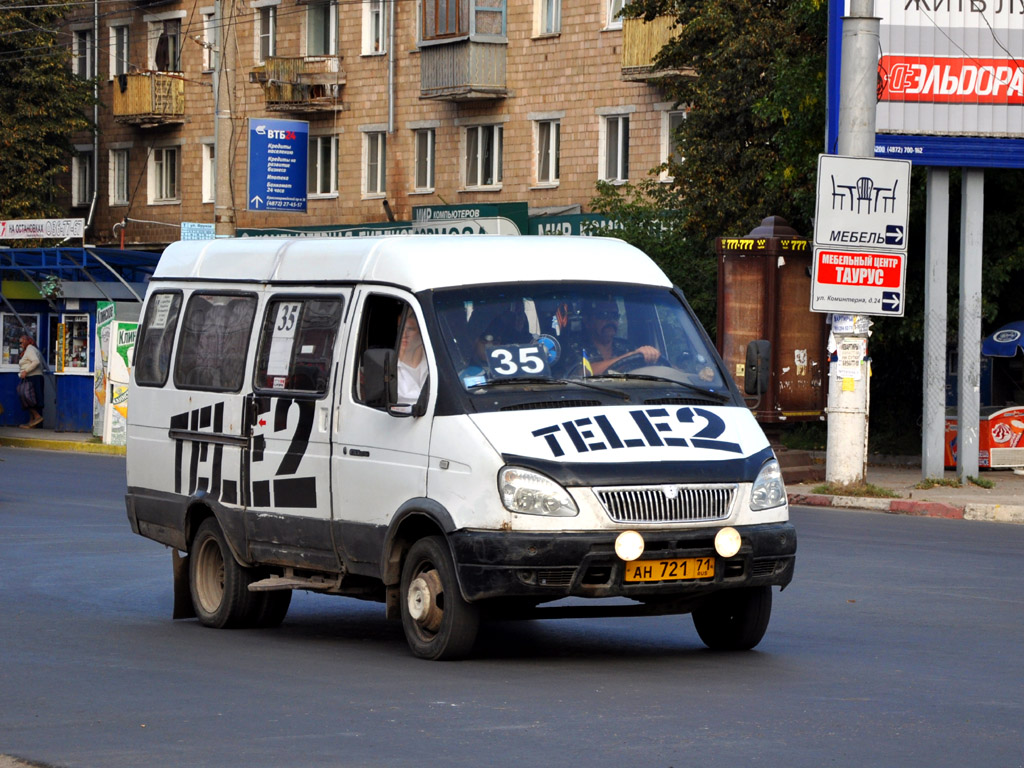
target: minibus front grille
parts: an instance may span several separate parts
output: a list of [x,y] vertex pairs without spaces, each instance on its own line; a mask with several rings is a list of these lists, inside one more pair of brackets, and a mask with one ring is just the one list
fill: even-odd
[[737,486],[732,484],[712,485],[668,485],[594,488],[595,493],[611,519],[616,522],[631,524],[667,524],[722,520],[729,516]]

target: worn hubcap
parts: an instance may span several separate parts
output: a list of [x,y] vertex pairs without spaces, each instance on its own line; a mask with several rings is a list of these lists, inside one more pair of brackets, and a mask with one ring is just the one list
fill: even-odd
[[421,629],[431,632],[435,632],[440,628],[443,615],[443,610],[440,603],[443,592],[440,579],[436,570],[430,570],[420,574],[410,582],[407,597],[407,607],[410,616]]

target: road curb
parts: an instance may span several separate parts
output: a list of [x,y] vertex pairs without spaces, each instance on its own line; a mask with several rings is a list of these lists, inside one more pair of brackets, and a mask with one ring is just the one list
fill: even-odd
[[790,505],[861,509],[896,514],[977,521],[1024,524],[1024,505],[1010,505],[971,503],[963,505],[955,505],[946,503],[884,498],[836,496],[821,494],[792,493],[787,496]]
[[10,447],[57,451],[125,456],[126,451],[125,446],[112,445],[74,440],[54,440],[27,438],[0,437],[0,445]]

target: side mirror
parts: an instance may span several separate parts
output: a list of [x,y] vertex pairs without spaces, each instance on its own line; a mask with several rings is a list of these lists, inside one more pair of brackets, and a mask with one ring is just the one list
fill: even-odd
[[768,391],[770,380],[770,341],[761,339],[749,342],[746,349],[744,380],[744,389],[746,394],[755,395],[759,398],[764,393]]
[[368,349],[364,352],[362,360],[363,392],[366,404],[372,407],[383,408],[388,408],[397,401],[397,356],[394,350],[389,348]]

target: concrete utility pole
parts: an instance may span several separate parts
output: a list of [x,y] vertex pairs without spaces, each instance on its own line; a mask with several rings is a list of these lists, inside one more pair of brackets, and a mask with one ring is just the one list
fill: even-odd
[[232,109],[233,79],[236,74],[236,63],[234,33],[234,0],[215,0],[215,42],[214,95],[215,117],[214,149],[215,155],[215,186],[214,195],[215,233],[218,237],[235,235],[235,215],[231,184],[233,127],[232,122]]
[[[838,128],[838,155],[873,158],[876,128],[877,77],[880,19],[873,16],[873,0],[850,0],[850,15],[843,18],[840,100]],[[830,364],[827,408],[828,424],[826,467],[826,481],[843,485],[863,484],[866,474],[870,388],[870,373],[868,364],[863,362],[859,379],[850,377],[837,380],[837,363]],[[842,335],[836,334],[837,320],[851,319],[833,316],[833,335],[838,348],[859,344],[867,333],[852,330]]]

